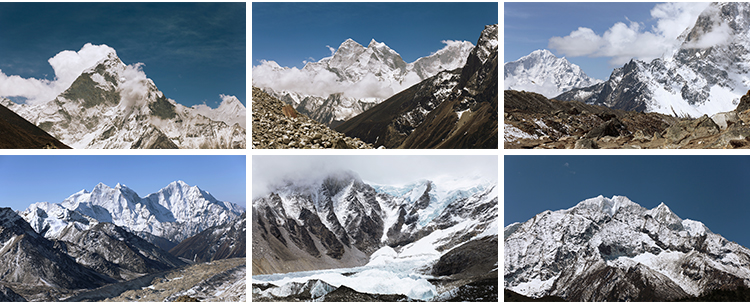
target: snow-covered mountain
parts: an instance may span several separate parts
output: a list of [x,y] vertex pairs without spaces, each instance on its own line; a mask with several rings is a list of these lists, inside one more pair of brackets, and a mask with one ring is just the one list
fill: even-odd
[[521,90],[535,92],[543,95],[549,99],[574,88],[579,88],[588,87],[603,81],[588,76],[583,72],[579,66],[571,63],[565,58],[558,58],[548,50],[537,50],[515,61],[508,62],[504,64],[504,89]]
[[696,118],[704,114],[710,115],[735,109],[741,97],[750,85],[750,3],[742,2],[711,3],[700,15],[695,24],[681,33],[682,44],[674,52],[648,62],[632,60],[622,67],[614,70],[609,79],[603,83],[585,88],[571,90],[558,96],[558,100],[575,100],[620,109],[662,113],[682,117],[688,116]]
[[621,301],[672,300],[692,296],[716,289],[729,289],[750,285],[750,250],[713,233],[701,222],[678,217],[663,203],[652,209],[647,209],[622,196],[610,198],[599,196],[581,202],[569,209],[542,212],[526,222],[507,225],[504,230],[505,288],[527,296],[536,297],[548,295],[558,296],[571,301]]
[[394,94],[444,70],[452,70],[463,66],[469,53],[474,47],[472,43],[465,41],[444,41],[445,47],[430,55],[418,59],[411,63],[406,63],[399,54],[384,43],[373,40],[365,47],[351,39],[346,39],[332,55],[315,62],[309,62],[301,69],[282,67],[272,61],[263,61],[261,65],[253,67],[253,85],[259,87],[317,121],[334,127],[338,124],[368,109]]
[[94,187],[92,191],[82,190],[72,195],[60,203],[43,202],[31,204],[27,209],[20,213],[36,231],[48,238],[58,239],[71,225],[84,230],[100,222],[109,222],[126,229],[153,243],[158,244],[157,237],[177,243],[210,227],[223,224],[235,219],[244,213],[244,209],[236,204],[215,199],[211,194],[195,186],[190,186],[182,181],[176,181],[156,192],[141,198],[136,192],[124,185],[118,184],[113,188],[100,183]]
[[467,55],[465,66],[449,71],[442,71],[387,99],[374,107],[338,126],[336,130],[344,133],[348,136],[359,138],[378,147],[397,148],[497,148],[498,66],[498,24],[485,26],[477,41],[477,46]]
[[471,240],[487,236],[497,235],[497,191],[495,182],[477,181],[444,181],[437,182],[426,180],[403,186],[368,185],[352,172],[339,172],[315,182],[299,182],[289,181],[273,189],[271,194],[253,200],[253,274],[260,274],[360,266],[367,264],[383,263],[405,258],[428,258],[429,265],[445,253]]
[[68,89],[51,101],[37,104],[17,104],[7,99],[0,101],[5,106],[73,148],[245,148],[245,108],[235,97],[223,96],[224,101],[216,110],[207,107],[189,108],[168,99],[142,71],[139,64],[126,66],[118,57],[114,49],[109,52],[93,66],[83,71]]

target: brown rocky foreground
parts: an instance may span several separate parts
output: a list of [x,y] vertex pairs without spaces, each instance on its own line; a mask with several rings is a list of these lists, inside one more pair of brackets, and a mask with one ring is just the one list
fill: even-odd
[[662,114],[616,110],[601,106],[590,105],[575,101],[565,101],[551,100],[532,92],[505,90],[504,95],[504,140],[506,149],[533,148],[562,149],[663,149],[750,148],[750,91],[743,97],[735,110],[716,114],[710,117],[705,115],[699,118],[678,118]]
[[311,119],[304,115],[297,112],[290,106],[275,98],[258,88],[252,87],[252,149],[291,149],[295,148],[318,149],[324,148],[343,149],[373,149],[372,145],[364,142],[357,138],[353,138],[332,130],[326,126]]

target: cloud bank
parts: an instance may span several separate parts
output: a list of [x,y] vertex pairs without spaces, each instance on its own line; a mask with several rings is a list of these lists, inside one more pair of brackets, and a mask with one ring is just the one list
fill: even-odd
[[[655,58],[670,54],[680,46],[681,42],[678,38],[685,30],[694,25],[701,12],[707,8],[710,3],[694,3],[666,3],[658,4],[650,11],[652,18],[656,19],[656,25],[647,30],[639,23],[631,21],[627,24],[622,22],[616,23],[601,35],[596,34],[591,28],[581,27],[564,37],[552,37],[549,41],[548,47],[555,50],[562,55],[573,57],[581,56],[598,57],[610,57],[609,63],[614,66],[621,66],[633,58],[649,61]],[[704,44],[716,41],[721,38],[722,33],[710,34],[708,40]],[[719,31],[726,30],[719,27],[713,27]]]
[[341,155],[317,156],[270,156],[258,155],[252,158],[252,199],[267,195],[274,190],[274,186],[282,185],[284,181],[301,182],[318,182],[329,175],[343,171],[353,171],[366,183],[393,185],[403,185],[425,179],[441,182],[449,181],[458,178],[469,180],[498,181],[498,156],[484,156],[480,155],[462,156],[453,155],[447,156],[398,156],[390,155],[347,156]]
[[[252,67],[252,82],[254,86],[271,88],[276,91],[286,91],[321,97],[326,97],[335,93],[344,93],[344,96],[360,99],[368,99],[373,98],[386,99],[403,90],[409,88],[422,80],[415,72],[408,73],[401,82],[387,82],[379,80],[376,76],[371,73],[366,74],[363,78],[353,83],[340,81],[337,75],[327,70],[321,69],[311,69],[291,67],[281,67],[276,61],[260,59],[260,65]],[[439,51],[432,53],[433,55],[443,50],[447,50],[462,45],[463,41],[445,40],[441,42],[446,45]],[[327,65],[324,61],[331,58],[327,57],[317,62],[303,62],[307,65]],[[336,51],[333,47],[326,45],[332,56]]]
[[116,53],[114,49],[106,45],[94,45],[88,42],[78,52],[67,50],[63,51],[48,60],[54,71],[55,77],[51,80],[31,78],[23,78],[17,75],[7,75],[0,70],[0,97],[24,97],[29,104],[48,102],[67,89],[84,70],[91,67],[111,53]]

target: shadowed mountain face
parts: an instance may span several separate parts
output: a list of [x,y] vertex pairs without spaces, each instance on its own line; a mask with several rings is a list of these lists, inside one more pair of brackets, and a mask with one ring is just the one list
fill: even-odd
[[92,288],[114,281],[81,265],[59,249],[59,245],[55,242],[46,239],[34,231],[28,223],[10,208],[0,208],[0,242],[3,246],[0,250],[0,281],[7,283],[25,284],[27,286],[48,286],[67,289],[75,289]]
[[358,137],[377,146],[383,145],[388,148],[497,148],[497,112],[498,106],[497,77],[497,25],[488,25],[482,33],[475,48],[471,51],[463,68],[441,72],[395,95],[367,111],[339,125],[336,129],[352,137]]
[[246,215],[244,214],[231,222],[209,228],[192,237],[186,239],[169,251],[172,255],[192,260],[196,262],[204,262],[227,258],[246,257]]
[[4,101],[0,101],[0,149],[31,149],[54,148],[70,148],[43,130],[15,113],[3,105]]

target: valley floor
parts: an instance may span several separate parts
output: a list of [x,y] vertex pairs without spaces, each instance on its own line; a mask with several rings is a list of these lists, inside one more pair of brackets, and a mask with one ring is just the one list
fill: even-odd
[[246,302],[246,258],[231,258],[196,264],[145,276],[129,281],[107,285],[99,288],[78,293],[64,301],[101,301],[114,302],[137,301],[141,302],[190,301],[223,302],[233,301],[238,302]]

